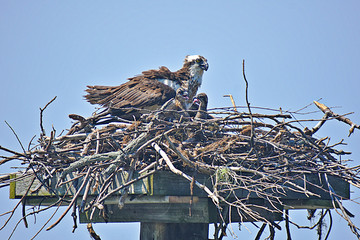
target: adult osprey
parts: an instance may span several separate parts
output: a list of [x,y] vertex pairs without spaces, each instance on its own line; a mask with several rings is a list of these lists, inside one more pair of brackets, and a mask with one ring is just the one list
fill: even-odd
[[189,99],[185,104],[189,106],[198,89],[201,85],[203,72],[208,69],[208,64],[206,59],[199,55],[193,55],[191,56],[186,56],[184,62],[183,67],[177,71],[171,72],[168,68],[163,66],[156,70],[150,70],[142,72],[142,74],[128,79],[128,81],[119,86],[88,86],[86,98],[91,104],[98,104],[109,109],[112,115],[128,118],[131,116],[138,117],[142,114],[138,109],[154,110],[158,109],[170,99],[176,97],[176,92],[180,87],[188,93]]

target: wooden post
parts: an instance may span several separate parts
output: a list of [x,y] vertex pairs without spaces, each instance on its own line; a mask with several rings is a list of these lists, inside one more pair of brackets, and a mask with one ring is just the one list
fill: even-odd
[[140,240],[168,240],[172,239],[177,240],[208,240],[208,235],[209,225],[206,223],[155,223],[141,222],[140,233]]

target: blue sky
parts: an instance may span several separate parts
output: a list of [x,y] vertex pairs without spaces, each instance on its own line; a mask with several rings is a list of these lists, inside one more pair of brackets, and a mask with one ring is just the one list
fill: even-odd
[[[0,1],[0,80],[1,84],[0,145],[20,151],[20,147],[4,121],[8,122],[16,131],[25,146],[35,134],[39,137],[39,109],[56,95],[56,101],[45,110],[44,125],[48,133],[53,125],[58,133],[71,126],[71,122],[67,115],[71,113],[90,116],[95,108],[82,99],[86,85],[119,85],[127,79],[148,69],[154,69],[164,65],[173,70],[180,68],[185,55],[199,54],[207,57],[210,67],[205,74],[201,91],[208,94],[210,107],[230,106],[230,100],[222,96],[231,93],[235,98],[237,105],[245,105],[245,93],[242,75],[242,59],[246,61],[246,75],[249,82],[249,100],[252,106],[265,107],[295,111],[319,99],[339,114],[356,112],[348,117],[360,124],[359,90],[360,70],[359,64],[360,54],[360,5],[358,1],[221,1],[113,1],[25,1]],[[348,138],[348,126],[336,121],[330,121],[317,133],[317,137],[331,136],[333,144],[343,138],[349,144],[341,148],[354,153],[350,156],[356,166],[360,158],[360,131],[355,131],[354,135]],[[106,240],[120,235],[125,239],[138,239],[139,224],[96,224],[95,229]],[[62,224],[51,231],[42,233],[37,239],[89,239],[85,225],[80,225],[75,234],[71,234],[72,224],[70,214]],[[344,220],[334,216],[334,224],[331,239],[355,239]],[[49,215],[38,215],[35,224],[30,220],[31,228],[25,230],[21,223],[13,239],[30,238],[42,225]],[[239,232],[236,225],[232,226],[240,239],[254,239],[257,230],[249,224],[245,224],[249,231],[243,226]],[[16,203],[7,199],[9,189],[0,189],[1,212],[8,210]],[[293,230],[293,239],[316,238],[313,232]],[[305,215],[304,211],[293,211],[291,216],[305,225]],[[345,203],[355,214],[360,212],[359,205],[352,203]],[[322,118],[320,112],[310,115],[297,115],[298,118]],[[1,239],[8,236],[12,228],[6,227],[0,234]],[[0,168],[1,173],[12,171],[8,163]],[[317,111],[312,104],[306,111]],[[353,198],[359,197],[359,191],[355,191]],[[14,216],[18,218],[22,215],[18,211]],[[354,221],[360,226],[359,216]],[[11,221],[13,227],[17,221]]]

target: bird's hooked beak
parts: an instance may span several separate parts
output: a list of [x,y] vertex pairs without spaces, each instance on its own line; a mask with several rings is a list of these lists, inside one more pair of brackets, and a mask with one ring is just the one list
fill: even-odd
[[189,98],[188,92],[186,91],[185,91],[182,93],[182,97],[186,100],[190,99]]
[[193,100],[193,104],[198,105],[196,106],[200,106],[201,101],[197,98],[195,97]]
[[200,68],[206,71],[208,70],[209,66],[207,62],[205,61],[204,61],[200,64]]

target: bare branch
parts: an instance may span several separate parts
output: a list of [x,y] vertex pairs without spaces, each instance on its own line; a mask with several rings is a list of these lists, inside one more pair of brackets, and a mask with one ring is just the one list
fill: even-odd
[[40,108],[40,127],[42,135],[44,136],[46,135],[45,131],[43,127],[43,113],[46,108],[58,97],[56,95],[54,98],[47,103],[44,107],[45,108]]

